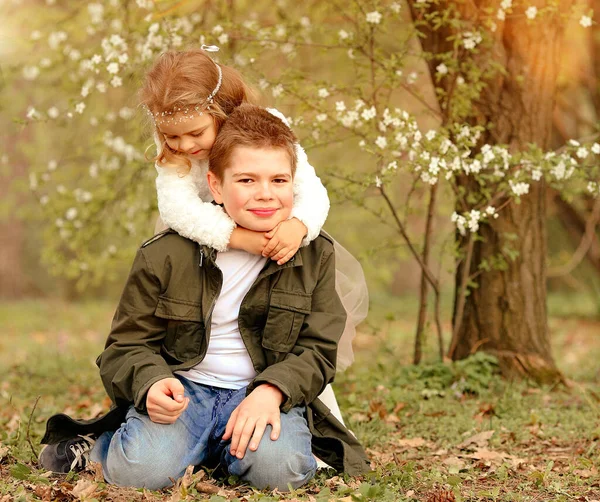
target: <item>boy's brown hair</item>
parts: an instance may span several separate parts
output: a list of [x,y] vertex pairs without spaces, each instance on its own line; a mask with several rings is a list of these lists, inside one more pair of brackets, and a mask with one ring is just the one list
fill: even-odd
[[249,104],[241,104],[229,115],[220,129],[209,155],[209,169],[222,181],[225,170],[229,167],[232,154],[236,147],[265,148],[280,148],[286,151],[290,159],[292,176],[294,176],[297,163],[297,157],[295,147],[297,139],[291,129],[280,119],[261,107]]

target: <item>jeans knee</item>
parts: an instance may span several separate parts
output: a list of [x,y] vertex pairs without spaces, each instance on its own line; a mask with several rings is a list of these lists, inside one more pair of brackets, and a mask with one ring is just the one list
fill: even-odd
[[314,477],[318,465],[312,454],[308,454],[297,451],[280,451],[276,448],[264,448],[262,443],[258,450],[254,452],[247,451],[243,460],[247,457],[245,471],[241,477],[255,487],[259,489],[276,489],[286,493],[290,488],[295,489],[300,487]]
[[107,482],[114,485],[126,487],[145,488],[153,490],[161,489],[171,485],[171,479],[178,479],[182,473],[176,472],[177,467],[165,452],[148,448],[143,442],[130,440],[125,437],[115,434],[112,440],[103,465],[104,476]]

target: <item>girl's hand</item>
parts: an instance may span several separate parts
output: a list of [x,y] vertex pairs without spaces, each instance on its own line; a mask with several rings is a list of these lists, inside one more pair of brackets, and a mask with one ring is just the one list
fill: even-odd
[[307,233],[307,228],[298,218],[293,218],[279,223],[276,227],[269,232],[265,234],[266,238],[270,239],[268,243],[262,251],[262,255],[276,261],[278,265],[282,265],[291,259],[299,249],[303,239]]
[[241,227],[236,227],[232,232],[229,243],[229,247],[231,248],[243,250],[256,255],[261,255],[269,240],[263,232],[257,232]]
[[176,378],[165,378],[154,383],[150,388],[147,394],[146,401],[146,406],[150,419],[154,422],[162,424],[170,424],[175,422],[187,407],[189,403],[189,398],[184,396],[184,388],[181,382]]
[[281,427],[280,420],[280,406],[284,398],[282,392],[275,386],[268,384],[261,384],[252,391],[238,406],[230,416],[222,439],[226,441],[231,438],[230,453],[240,459],[244,457],[248,444],[251,451],[256,451],[266,428],[269,423],[273,427],[269,438],[274,441],[279,437]]

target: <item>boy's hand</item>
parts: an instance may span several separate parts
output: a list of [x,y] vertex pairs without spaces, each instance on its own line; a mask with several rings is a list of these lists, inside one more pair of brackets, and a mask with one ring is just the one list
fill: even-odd
[[283,394],[277,387],[269,384],[261,384],[252,391],[238,406],[231,415],[228,422],[222,439],[226,441],[231,438],[230,454],[240,459],[244,457],[249,442],[249,450],[256,451],[268,423],[272,426],[270,440],[276,440],[279,436],[281,426],[280,421],[280,411],[279,407],[283,401]]
[[270,258],[275,261],[280,265],[284,264],[292,258],[298,250],[302,242],[307,233],[307,228],[297,217],[281,222],[269,232],[265,234],[266,238],[270,239],[268,243],[262,251],[262,256]]
[[184,388],[181,382],[176,378],[165,378],[154,383],[150,388],[147,394],[146,401],[146,406],[150,419],[154,422],[162,424],[170,424],[175,422],[187,407],[189,403],[189,398],[184,397]]
[[269,240],[263,232],[257,232],[241,227],[235,227],[230,237],[229,248],[240,249],[256,255],[261,255]]

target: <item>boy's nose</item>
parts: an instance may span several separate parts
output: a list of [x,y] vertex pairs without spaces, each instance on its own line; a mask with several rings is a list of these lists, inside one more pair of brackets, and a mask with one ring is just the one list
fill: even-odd
[[273,197],[271,187],[269,183],[265,183],[263,184],[259,184],[256,196],[260,199],[272,199]]

